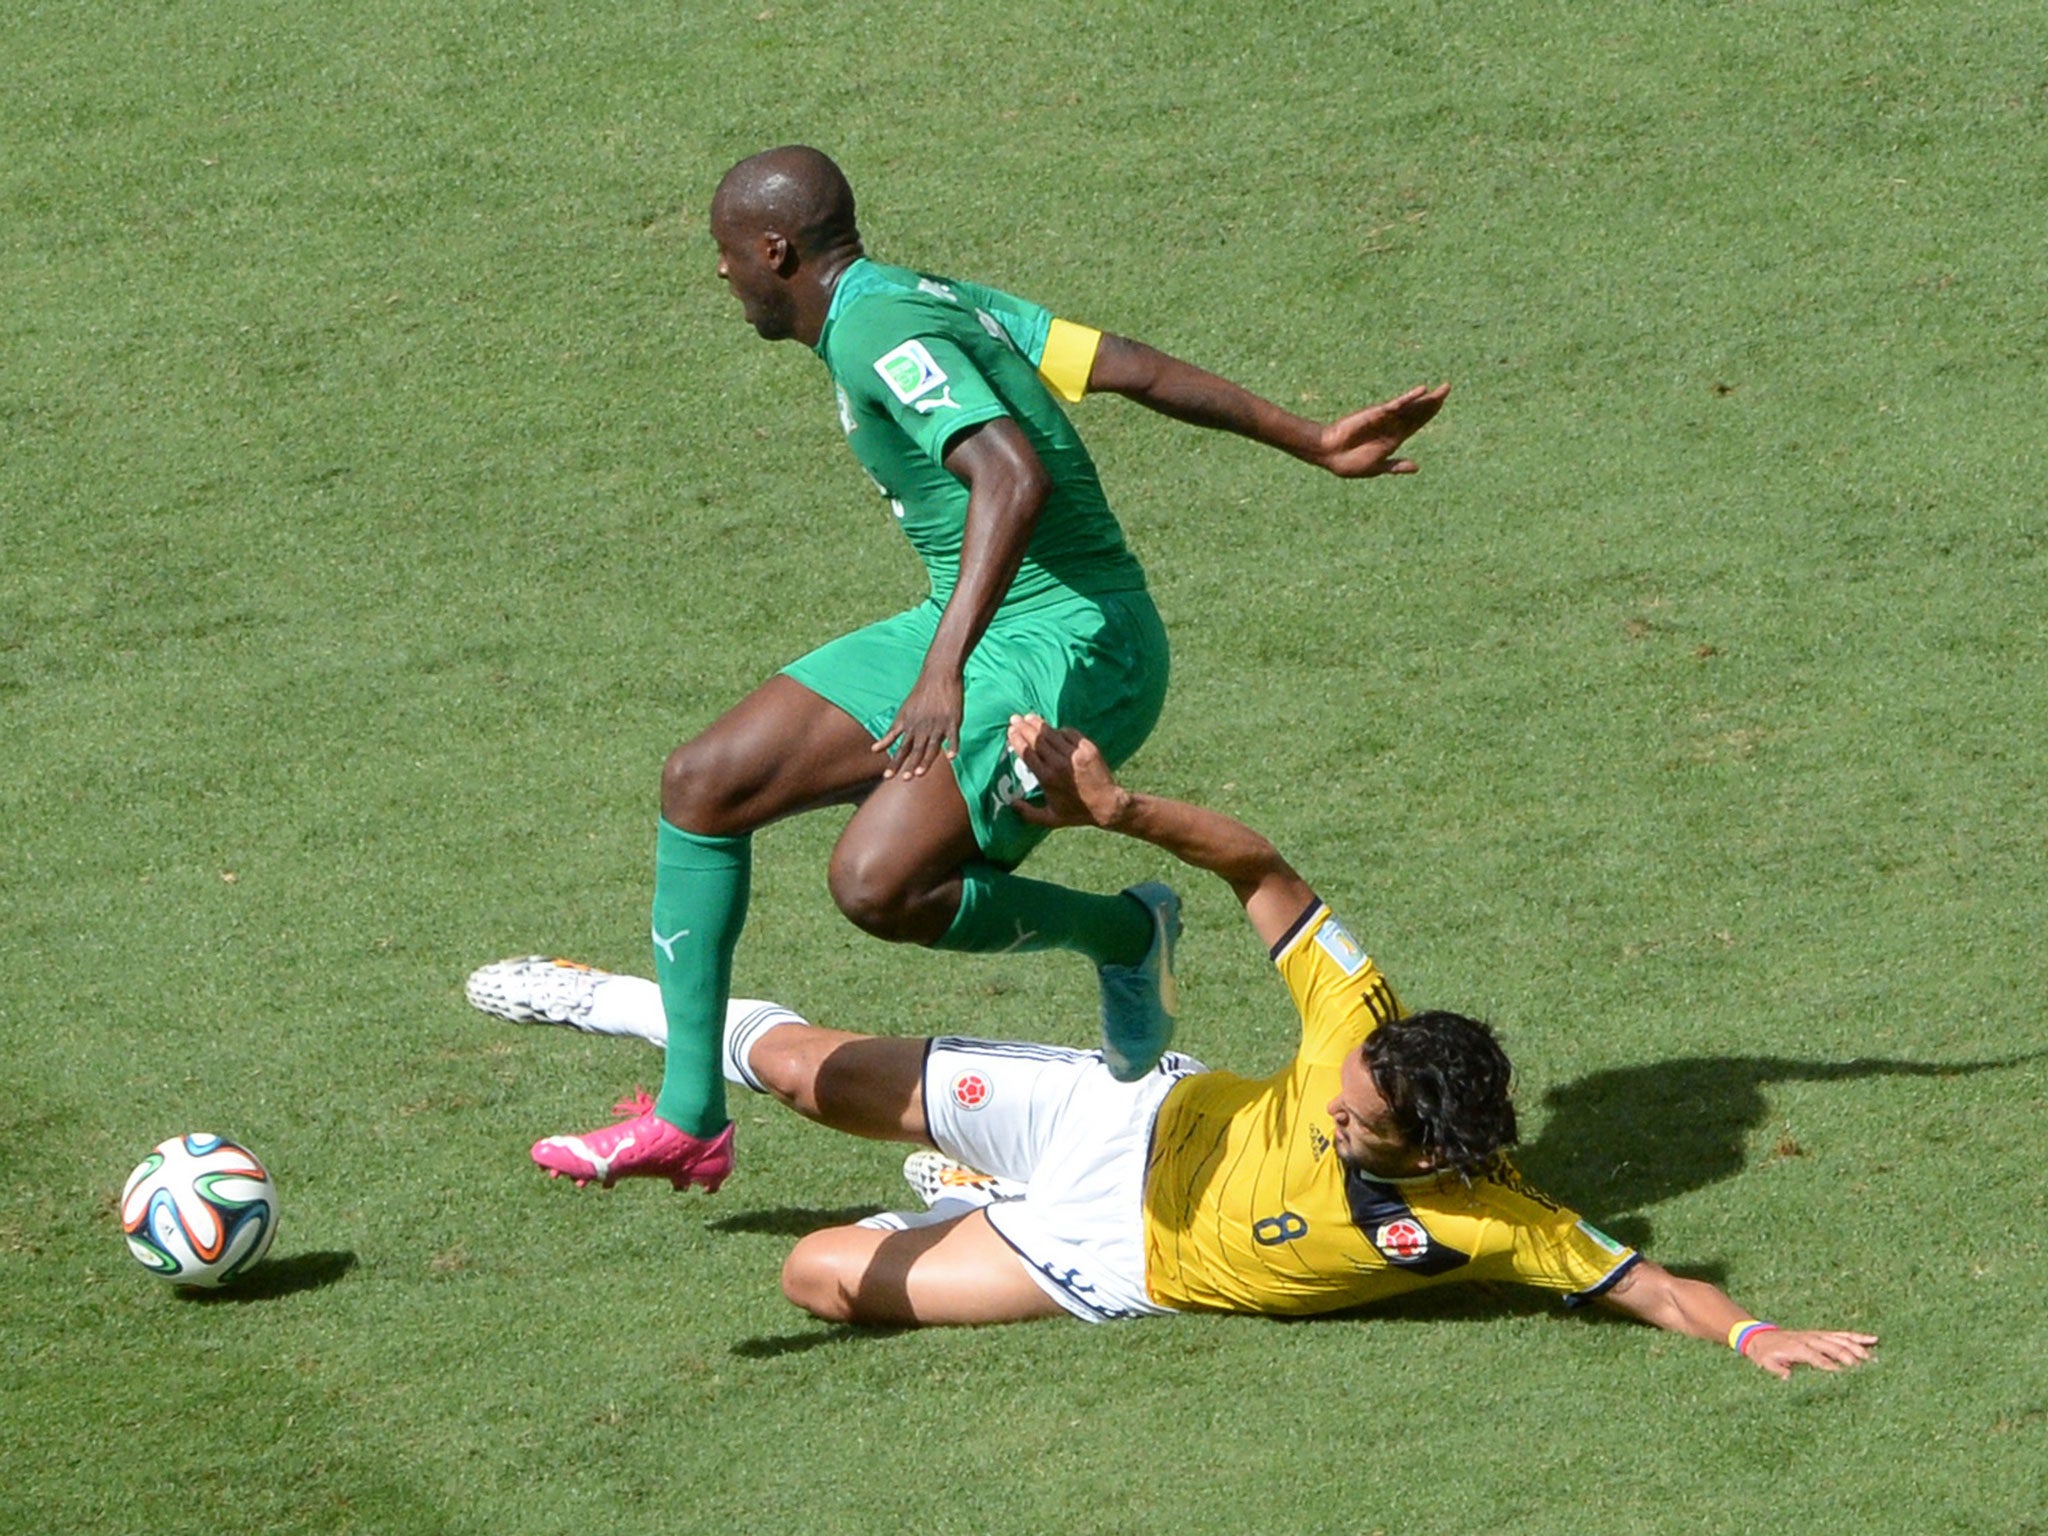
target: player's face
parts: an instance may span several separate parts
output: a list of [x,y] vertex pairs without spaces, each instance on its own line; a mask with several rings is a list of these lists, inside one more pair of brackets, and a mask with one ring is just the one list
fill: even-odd
[[1395,1123],[1392,1111],[1370,1072],[1362,1048],[1347,1054],[1340,1068],[1338,1095],[1326,1106],[1333,1123],[1333,1144],[1341,1161],[1368,1174],[1392,1178],[1413,1176],[1430,1171],[1427,1157],[1409,1144]]
[[770,237],[756,229],[743,228],[714,206],[710,229],[718,252],[717,272],[741,304],[746,319],[765,340],[782,340],[793,335],[794,316],[791,295],[769,256]]

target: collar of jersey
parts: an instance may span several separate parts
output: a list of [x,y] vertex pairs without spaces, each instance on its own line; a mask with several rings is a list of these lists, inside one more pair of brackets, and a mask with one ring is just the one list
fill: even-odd
[[1440,1183],[1449,1176],[1443,1169],[1416,1175],[1396,1177],[1385,1177],[1356,1170],[1354,1176],[1367,1183],[1396,1188],[1412,1188]]
[[865,266],[872,265],[872,259],[862,255],[840,273],[834,284],[833,295],[814,350],[821,358],[825,355],[826,343],[843,303],[852,289],[859,285],[850,283],[850,279]]

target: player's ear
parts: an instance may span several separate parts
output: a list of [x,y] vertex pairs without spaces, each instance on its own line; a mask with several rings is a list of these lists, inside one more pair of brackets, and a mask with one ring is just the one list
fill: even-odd
[[784,236],[771,230],[761,234],[761,250],[765,263],[781,277],[789,277],[798,265],[795,245]]

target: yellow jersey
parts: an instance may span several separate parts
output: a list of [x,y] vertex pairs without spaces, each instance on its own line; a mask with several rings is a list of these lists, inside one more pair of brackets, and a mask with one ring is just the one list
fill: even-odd
[[1198,1073],[1174,1085],[1154,1121],[1143,1204],[1147,1291],[1157,1304],[1174,1309],[1301,1315],[1351,1308],[1449,1280],[1509,1280],[1564,1293],[1567,1304],[1584,1303],[1610,1288],[1639,1257],[1532,1187],[1506,1161],[1468,1183],[1454,1173],[1385,1181],[1344,1166],[1334,1152],[1328,1106],[1339,1090],[1339,1065],[1380,1024],[1405,1012],[1384,977],[1359,943],[1318,900],[1273,948],[1273,958],[1302,1018],[1301,1047],[1284,1070],[1259,1080],[1224,1072]]

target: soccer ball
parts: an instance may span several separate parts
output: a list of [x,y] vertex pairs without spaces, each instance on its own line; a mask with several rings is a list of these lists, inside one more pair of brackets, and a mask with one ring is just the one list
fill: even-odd
[[276,1233],[277,1207],[275,1187],[259,1161],[247,1149],[213,1134],[192,1134],[164,1141],[130,1174],[121,1196],[120,1215],[129,1250],[146,1269],[179,1285],[212,1288],[233,1281],[260,1261]]

